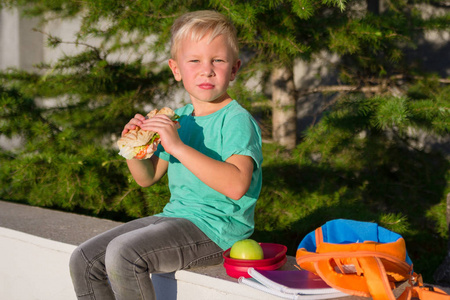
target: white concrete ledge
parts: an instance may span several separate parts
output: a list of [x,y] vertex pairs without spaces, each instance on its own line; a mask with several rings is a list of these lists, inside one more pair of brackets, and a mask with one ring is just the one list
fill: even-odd
[[[90,217],[0,201],[0,299],[15,300],[76,300],[69,272],[69,259],[72,252],[80,242],[103,231],[116,226],[120,223]],[[227,275],[223,265],[219,264],[215,266],[203,267],[152,276],[158,300],[277,300],[282,299],[240,284],[235,279]],[[286,270],[294,268],[295,257],[288,257],[288,262],[281,268]],[[368,299],[349,296],[341,299]]]
[[[121,224],[117,222],[35,207],[0,201],[0,300],[76,300],[69,272],[69,259],[72,252],[78,244],[92,236]],[[277,300],[282,299],[237,283],[237,279],[228,276],[222,264],[214,266],[203,267],[152,276],[158,300]],[[285,270],[293,270],[296,262],[294,257],[289,256],[287,263],[280,269]],[[361,297],[350,296],[338,299],[344,300],[367,299]]]
[[[76,246],[54,241],[18,231],[0,227],[0,299],[17,300],[33,299],[40,300],[69,300],[76,299],[71,282],[68,265],[70,256]],[[222,265],[218,265],[171,273],[152,276],[158,298],[164,300],[207,300],[242,300],[281,299],[242,285],[238,284],[236,279],[227,276]]]
[[[92,236],[120,224],[112,221],[13,203],[0,201],[0,299],[17,300],[67,300],[76,299],[69,272],[69,259],[72,252],[78,244]],[[242,300],[281,299],[236,283],[237,279],[228,276],[222,264],[214,266],[203,267],[166,274],[152,275],[158,300]],[[290,257],[284,268],[293,268],[296,259]]]
[[68,265],[69,258],[75,246],[38,237],[32,235],[9,229],[0,227],[0,299],[21,300],[29,299],[56,300],[67,300],[76,299],[71,282]]

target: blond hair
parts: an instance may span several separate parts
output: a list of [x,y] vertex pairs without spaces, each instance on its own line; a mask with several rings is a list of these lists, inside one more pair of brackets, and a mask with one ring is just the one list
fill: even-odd
[[223,15],[215,11],[207,10],[197,11],[187,13],[176,19],[171,29],[171,50],[170,52],[173,59],[176,59],[177,52],[179,48],[180,41],[189,37],[194,41],[199,41],[207,35],[209,35],[208,44],[215,38],[220,35],[224,36],[232,50],[234,60],[238,59],[239,48],[237,38],[237,33],[233,24]]

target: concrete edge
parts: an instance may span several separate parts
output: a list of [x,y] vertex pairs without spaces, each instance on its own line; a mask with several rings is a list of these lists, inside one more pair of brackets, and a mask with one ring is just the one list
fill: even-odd
[[6,228],[0,227],[0,237],[8,239],[15,241],[20,241],[32,245],[42,248],[49,249],[55,251],[71,254],[76,247],[76,246],[39,237],[33,235],[18,231]]

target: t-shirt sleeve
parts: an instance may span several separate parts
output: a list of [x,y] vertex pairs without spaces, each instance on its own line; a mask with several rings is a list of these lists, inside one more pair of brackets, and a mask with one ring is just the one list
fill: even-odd
[[260,128],[254,119],[249,114],[244,113],[238,114],[226,120],[223,130],[223,147],[222,158],[224,161],[233,155],[244,155],[252,157],[255,163],[257,168],[260,168],[262,163],[262,145]]

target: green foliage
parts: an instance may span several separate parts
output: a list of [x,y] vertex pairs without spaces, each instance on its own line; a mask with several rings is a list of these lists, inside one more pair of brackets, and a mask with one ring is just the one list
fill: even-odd
[[[431,282],[433,273],[446,254],[448,234],[446,219],[446,196],[450,191],[450,163],[443,153],[429,151],[427,145],[418,143],[418,139],[425,136],[446,137],[450,131],[449,116],[441,113],[448,110],[450,102],[446,96],[450,87],[444,87],[431,93],[423,92],[426,97],[411,99],[388,97],[376,97],[350,96],[341,100],[324,116],[320,122],[306,132],[303,140],[292,154],[273,144],[264,144],[264,170],[263,189],[257,205],[255,239],[286,244],[293,256],[302,237],[330,219],[343,218],[375,222],[404,236],[416,270],[424,275],[425,280]],[[421,129],[416,137],[410,132],[412,128]],[[433,117],[424,123],[423,112]],[[411,92],[420,89],[420,85],[411,87]],[[385,107],[389,107],[393,111],[388,113]],[[441,118],[439,122],[432,121]]]

